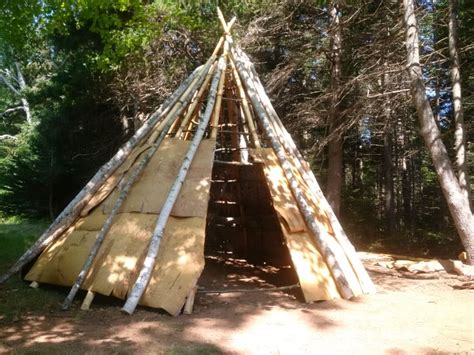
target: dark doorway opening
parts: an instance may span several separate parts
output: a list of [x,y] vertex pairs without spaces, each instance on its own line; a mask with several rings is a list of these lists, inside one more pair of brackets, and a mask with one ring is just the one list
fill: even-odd
[[[298,278],[294,269],[288,249],[286,245],[277,214],[272,204],[272,200],[264,175],[263,164],[256,162],[252,164],[246,164],[234,162],[216,161],[213,168],[207,220],[205,250],[206,265],[198,284],[200,289],[209,290],[221,289],[226,290],[240,289],[244,290],[284,287],[298,284]],[[300,289],[296,287],[284,292],[300,297]]]

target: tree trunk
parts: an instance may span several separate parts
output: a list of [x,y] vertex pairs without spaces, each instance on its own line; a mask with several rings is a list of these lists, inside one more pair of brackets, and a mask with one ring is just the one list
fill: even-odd
[[[403,224],[405,229],[408,230],[409,228],[411,217],[411,197],[410,190],[409,169],[410,159],[406,157],[402,157],[402,187],[403,209]],[[406,145],[406,142],[403,144]]]
[[[0,74],[0,80],[9,88],[11,92],[19,98],[21,102],[20,108],[25,112],[26,120],[30,125],[32,122],[31,114],[29,104],[27,100],[23,95],[23,91],[26,87],[26,83],[22,73],[18,62],[15,62],[16,73],[9,70],[8,69],[3,71],[4,74]],[[17,84],[17,88],[14,84],[15,81]],[[8,110],[3,113],[5,113],[8,111],[12,111],[13,110]]]
[[331,16],[331,27],[330,34],[332,62],[331,79],[331,99],[328,118],[330,139],[328,145],[328,166],[326,190],[326,195],[329,202],[337,217],[340,213],[341,197],[343,178],[342,170],[343,150],[343,143],[341,135],[338,131],[340,125],[337,105],[339,100],[338,92],[341,73],[341,34],[339,14],[337,6],[332,4],[330,12]]
[[461,77],[460,68],[460,64],[457,46],[458,37],[457,34],[457,10],[458,4],[457,0],[449,0],[449,33],[448,37],[449,41],[449,52],[451,63],[451,74],[452,90],[453,108],[455,128],[455,141],[454,146],[459,183],[463,193],[468,199],[470,202],[470,183],[466,155],[466,137],[464,120],[462,106]]
[[[26,82],[20,69],[20,65],[17,61],[15,64],[17,72],[17,79],[20,89],[20,94],[26,87]],[[27,122],[31,125],[32,124],[32,120],[31,115],[29,104],[26,98],[22,96],[21,101],[22,105],[25,113]]]
[[410,80],[411,90],[414,105],[417,111],[421,134],[430,154],[445,198],[454,221],[455,226],[468,255],[468,261],[472,266],[474,263],[474,217],[470,209],[470,204],[459,183],[453,169],[445,146],[441,138],[440,132],[436,124],[432,109],[426,95],[426,89],[422,77],[422,72],[419,57],[419,43],[417,23],[415,15],[415,11],[414,0],[404,0],[404,17],[406,28],[406,42],[408,71]]
[[387,115],[387,121],[385,126],[384,137],[384,187],[385,192],[384,196],[385,208],[385,215],[387,226],[388,234],[392,235],[395,229],[396,225],[394,194],[393,168],[392,149],[393,143],[392,126],[390,122],[391,117]]

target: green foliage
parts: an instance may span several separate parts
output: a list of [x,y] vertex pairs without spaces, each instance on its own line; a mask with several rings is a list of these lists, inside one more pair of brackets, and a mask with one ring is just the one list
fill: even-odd
[[43,10],[42,2],[38,1],[18,0],[3,0],[0,9],[0,65],[9,59],[23,57],[32,54],[38,44],[40,36],[40,29],[41,25],[40,16]]

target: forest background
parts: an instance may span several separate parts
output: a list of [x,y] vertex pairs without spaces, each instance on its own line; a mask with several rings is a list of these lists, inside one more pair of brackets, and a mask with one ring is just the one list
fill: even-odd
[[[0,6],[0,214],[1,218],[53,219],[83,186],[101,165],[106,162],[193,69],[208,58],[221,33],[215,7],[220,6],[227,18],[238,16],[232,35],[254,62],[277,111],[309,162],[331,203],[356,246],[370,250],[434,256],[453,257],[463,249],[433,163],[433,158],[423,139],[410,87],[413,77],[407,62],[405,9],[401,1],[230,0],[226,1],[112,0],[4,0]],[[462,173],[467,181],[464,187],[469,192],[469,168],[474,160],[472,113],[474,109],[474,30],[473,9],[467,1],[421,0],[415,3],[420,43],[421,74],[435,122],[462,187]],[[462,91],[461,112],[453,99],[453,69],[456,65],[451,41],[454,30]],[[459,142],[459,112],[464,115],[463,136]],[[459,164],[459,152],[463,149],[466,162]]]

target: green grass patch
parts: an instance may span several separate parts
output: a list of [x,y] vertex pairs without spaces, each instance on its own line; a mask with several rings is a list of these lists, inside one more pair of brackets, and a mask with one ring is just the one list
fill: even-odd
[[[14,320],[22,316],[40,311],[43,312],[54,309],[58,309],[58,305],[64,297],[64,291],[57,290],[47,287],[36,289],[30,288],[28,283],[23,281],[19,275],[14,275],[4,285],[0,285],[0,323]],[[41,234],[48,226],[48,221],[27,220],[14,217],[0,219],[0,273],[5,272],[22,254]]]
[[0,272],[4,271],[14,262],[18,259],[21,255],[40,235],[48,226],[48,221],[25,220],[17,217],[12,217],[8,218],[0,218]]

